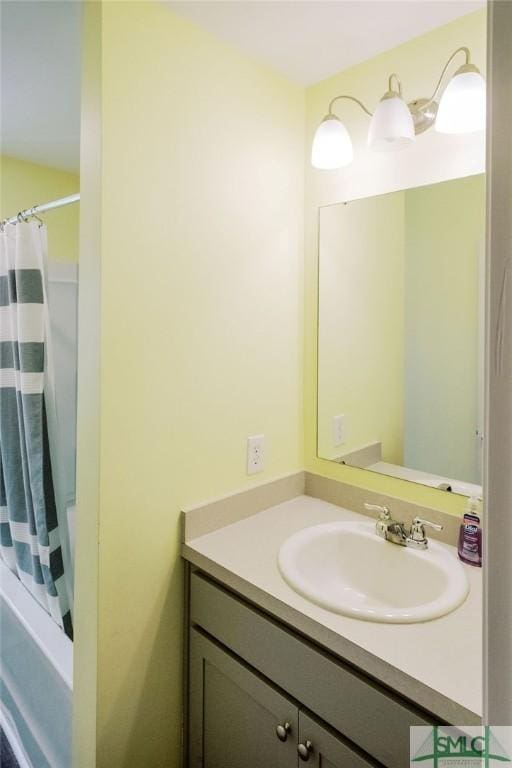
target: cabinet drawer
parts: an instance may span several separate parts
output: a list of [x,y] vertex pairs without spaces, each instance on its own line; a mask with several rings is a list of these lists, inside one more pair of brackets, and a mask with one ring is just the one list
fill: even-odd
[[322,719],[388,768],[409,768],[409,727],[415,725],[430,725],[436,722],[434,717],[417,709],[397,696],[293,633],[279,623],[198,573],[191,574],[191,622],[201,627]]

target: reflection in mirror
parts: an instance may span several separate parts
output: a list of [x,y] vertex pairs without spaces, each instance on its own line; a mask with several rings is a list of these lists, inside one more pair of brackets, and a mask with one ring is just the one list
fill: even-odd
[[480,175],[321,208],[319,243],[318,413],[318,456],[466,495],[481,495],[482,470],[485,176]]

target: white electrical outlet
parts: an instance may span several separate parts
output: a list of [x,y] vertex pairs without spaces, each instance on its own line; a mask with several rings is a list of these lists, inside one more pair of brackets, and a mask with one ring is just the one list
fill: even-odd
[[265,440],[264,435],[256,435],[248,437],[247,442],[247,474],[254,474],[263,471],[264,467],[264,442]]
[[333,417],[333,442],[334,446],[338,446],[343,444],[347,441],[346,430],[346,420],[345,415],[341,414]]

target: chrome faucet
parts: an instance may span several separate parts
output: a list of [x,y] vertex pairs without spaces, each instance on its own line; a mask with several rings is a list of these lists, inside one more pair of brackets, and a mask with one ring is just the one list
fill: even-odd
[[404,523],[394,520],[392,517],[390,509],[386,506],[365,503],[364,506],[369,511],[374,511],[379,513],[379,518],[376,524],[376,534],[386,540],[399,545],[410,547],[415,549],[424,550],[428,548],[428,541],[424,528],[429,527],[437,531],[443,530],[443,526],[418,517],[413,519],[410,531],[407,531]]

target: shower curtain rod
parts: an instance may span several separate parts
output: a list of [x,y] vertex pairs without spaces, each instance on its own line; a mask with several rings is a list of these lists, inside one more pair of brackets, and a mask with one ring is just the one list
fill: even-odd
[[43,204],[34,206],[19,212],[18,214],[0,223],[4,224],[15,224],[30,217],[47,211],[65,206],[80,201],[80,194],[76,193],[63,198],[59,199]]

